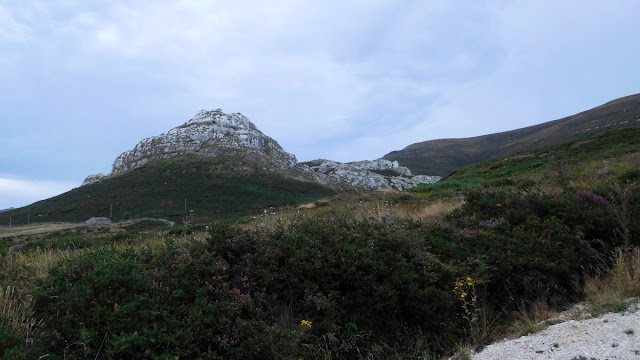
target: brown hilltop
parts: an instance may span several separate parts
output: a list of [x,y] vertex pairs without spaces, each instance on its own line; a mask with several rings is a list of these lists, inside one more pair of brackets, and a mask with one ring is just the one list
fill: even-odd
[[417,174],[425,174],[445,176],[458,169],[467,165],[518,152],[561,143],[586,137],[601,132],[640,125],[640,93],[611,101],[605,104],[569,117],[515,130],[469,138],[432,140],[413,144],[408,146],[402,150],[392,152],[384,156],[383,159],[398,161],[400,165],[407,167]]

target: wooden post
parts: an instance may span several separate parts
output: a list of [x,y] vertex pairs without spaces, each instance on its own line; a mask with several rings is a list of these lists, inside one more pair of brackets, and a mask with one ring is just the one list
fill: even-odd
[[110,214],[109,218],[112,219],[112,214],[113,206],[114,205],[110,204]]
[[12,216],[10,216],[9,227],[13,226],[12,225]]
[[185,197],[184,206],[184,210],[186,214],[187,212],[187,198]]

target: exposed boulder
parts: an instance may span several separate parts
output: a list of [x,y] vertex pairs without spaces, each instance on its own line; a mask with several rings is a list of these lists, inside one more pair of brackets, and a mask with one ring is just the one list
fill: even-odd
[[95,183],[97,183],[109,177],[109,175],[102,174],[98,173],[100,174],[95,174],[87,176],[82,185],[83,186]]
[[390,161],[381,159],[370,161],[360,161],[347,163],[343,163],[327,160],[316,160],[300,164],[301,169],[306,173],[313,175],[317,181],[324,185],[336,188],[364,190],[389,189],[394,189],[403,191],[423,183],[432,183],[440,180],[440,176],[434,176],[420,175],[414,176],[408,168],[400,166],[397,161]]

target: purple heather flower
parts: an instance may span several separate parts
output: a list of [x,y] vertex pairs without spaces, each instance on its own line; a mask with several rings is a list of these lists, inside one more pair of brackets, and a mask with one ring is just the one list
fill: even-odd
[[576,192],[578,193],[577,194],[582,197],[590,200],[600,204],[606,208],[606,209],[610,210],[612,209],[612,205],[611,204],[607,199],[602,196],[587,190],[580,190]]

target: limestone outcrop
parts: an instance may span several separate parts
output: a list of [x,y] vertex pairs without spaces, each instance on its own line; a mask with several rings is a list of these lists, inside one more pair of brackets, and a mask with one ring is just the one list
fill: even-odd
[[418,175],[414,176],[408,168],[400,166],[397,161],[390,161],[381,159],[370,161],[360,161],[347,163],[343,163],[327,160],[317,160],[299,164],[304,172],[314,176],[315,180],[324,185],[336,188],[364,190],[393,189],[403,191],[423,183],[431,183],[441,180],[439,176]]
[[397,161],[390,161],[382,159],[347,163],[340,163],[328,160],[319,160],[303,163],[298,163],[295,156],[284,151],[276,141],[263,133],[248,119],[240,113],[227,114],[217,109],[212,111],[201,110],[191,119],[182,125],[174,128],[165,134],[143,139],[133,149],[123,153],[114,160],[111,174],[98,174],[88,176],[83,185],[93,184],[144,165],[151,161],[193,155],[218,158],[232,163],[233,171],[240,173],[265,172],[279,172],[306,179],[339,190],[362,190],[391,189],[404,190],[422,183],[436,182],[440,177],[423,175],[413,176],[408,168],[400,166]]
[[143,165],[151,160],[166,159],[183,155],[200,155],[214,157],[227,155],[231,154],[251,159],[266,169],[285,169],[294,167],[297,162],[295,156],[284,151],[276,141],[262,133],[253,123],[240,113],[226,114],[219,109],[211,111],[201,110],[193,118],[182,125],[172,129],[167,134],[144,139],[131,150],[124,153],[117,157],[113,165],[112,175],[133,169]]
[[101,181],[109,177],[109,175],[98,173],[100,174],[94,174],[87,176],[82,185],[82,186],[100,182]]

